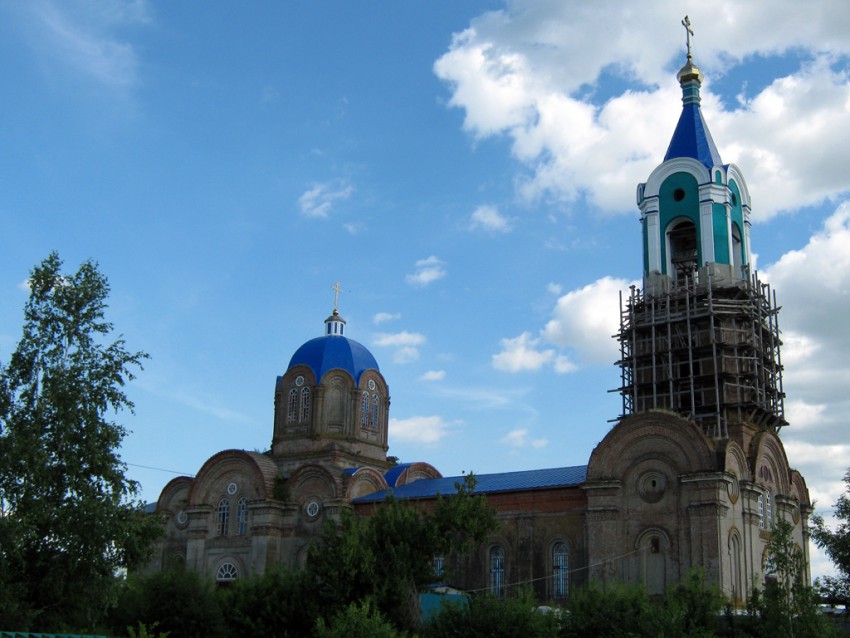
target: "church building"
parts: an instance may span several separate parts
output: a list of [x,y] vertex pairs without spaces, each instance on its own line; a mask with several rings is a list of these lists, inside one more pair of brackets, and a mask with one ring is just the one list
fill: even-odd
[[[622,298],[619,331],[621,416],[589,456],[587,465],[478,475],[477,490],[498,513],[499,529],[458,567],[454,586],[504,595],[514,584],[531,584],[540,599],[557,602],[588,580],[641,582],[651,594],[661,593],[700,566],[733,602],[745,603],[751,584],[763,582],[765,550],[774,523],[781,519],[793,524],[794,538],[808,560],[808,520],[812,508],[804,478],[790,467],[779,433],[785,425],[778,309],[773,291],[751,271],[750,195],[740,168],[723,163],[699,107],[702,73],[692,61],[689,45],[687,61],[679,72],[683,109],[664,160],[637,189],[643,244],[643,285]],[[209,458],[194,477],[178,477],[165,486],[156,505],[167,529],[151,568],[160,569],[175,559],[221,583],[245,577],[279,564],[293,569],[304,562],[308,547],[327,520],[337,520],[344,509],[366,516],[389,496],[426,502],[453,491],[463,477],[444,477],[427,462],[395,464],[388,453],[389,386],[370,350],[348,336],[336,303],[321,334],[298,347],[275,387],[272,439],[267,453],[228,449]]]

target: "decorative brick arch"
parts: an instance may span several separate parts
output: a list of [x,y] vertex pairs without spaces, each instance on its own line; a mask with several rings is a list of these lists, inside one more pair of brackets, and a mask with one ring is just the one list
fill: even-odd
[[254,452],[239,450],[226,450],[215,455],[206,461],[194,479],[188,498],[190,506],[215,504],[226,489],[225,485],[235,479],[239,480],[241,493],[248,496],[249,500],[266,500],[272,497],[275,478],[278,472],[276,464],[267,456]]

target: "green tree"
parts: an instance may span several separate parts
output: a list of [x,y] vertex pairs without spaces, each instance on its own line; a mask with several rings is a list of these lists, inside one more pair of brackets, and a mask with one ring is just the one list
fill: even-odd
[[844,475],[845,493],[839,496],[835,504],[834,516],[839,522],[835,530],[829,529],[821,515],[812,516],[811,537],[818,546],[825,551],[836,567],[839,573],[836,577],[829,576],[816,580],[816,585],[818,592],[824,599],[832,604],[843,604],[850,614],[850,496],[850,470]]
[[[176,563],[167,569],[146,575],[132,574],[121,589],[117,604],[110,613],[109,626],[114,635],[126,635],[130,629],[143,625],[176,638],[216,638],[231,635],[275,635],[271,634],[233,634],[227,630],[221,604],[221,591],[217,590],[213,581]],[[270,608],[274,601],[265,601]]]
[[474,494],[475,478],[470,473],[463,483],[456,485],[456,494],[438,497],[431,512],[424,511],[417,504],[390,498],[369,517],[359,518],[347,513],[343,515],[339,524],[331,522],[326,526],[321,541],[311,546],[306,565],[324,605],[330,609],[353,602],[372,601],[388,619],[401,629],[414,629],[419,623],[418,593],[422,587],[436,580],[433,561],[435,556],[465,552],[484,540],[496,527],[495,511],[487,505],[484,496]]
[[519,636],[526,638],[547,638],[558,635],[558,613],[544,613],[538,609],[538,604],[530,589],[520,589],[516,594],[503,599],[487,594],[470,598],[468,604],[445,604],[439,614],[426,623],[422,630],[422,638],[513,638]]
[[332,616],[329,621],[319,618],[317,622],[316,631],[317,638],[405,638],[408,634],[396,630],[393,625],[384,619],[380,612],[373,608],[371,604],[367,602],[352,603]]
[[108,342],[113,326],[104,319],[109,285],[94,263],[85,261],[74,275],[62,275],[60,258],[54,252],[30,273],[30,296],[25,305],[23,335],[7,365],[0,365],[0,577],[0,626],[46,630],[94,628],[114,599],[116,571],[142,562],[160,526],[133,501],[138,486],[127,478],[117,452],[127,430],[112,420],[117,412],[133,407],[122,388],[147,355],[126,350],[123,339]]
[[755,635],[767,638],[816,638],[834,635],[834,628],[829,620],[818,614],[818,600],[812,588],[806,581],[806,565],[803,552],[793,539],[793,526],[785,520],[779,520],[773,529],[766,550],[765,570],[768,575],[763,593],[754,591],[748,606],[750,614],[754,619]]
[[224,616],[228,636],[277,636],[291,638],[311,636],[315,628],[316,619],[321,613],[316,594],[311,585],[304,570],[289,571],[282,567],[268,568],[263,574],[236,580],[228,587],[219,591],[222,609],[227,610]]

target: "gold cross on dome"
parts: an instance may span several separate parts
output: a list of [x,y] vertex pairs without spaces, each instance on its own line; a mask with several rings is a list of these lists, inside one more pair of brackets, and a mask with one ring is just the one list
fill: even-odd
[[694,31],[691,28],[691,23],[687,14],[682,21],[681,24],[685,27],[686,31],[687,57],[690,59],[691,57],[691,47],[690,38],[694,35]]
[[343,291],[343,290],[339,281],[338,281],[330,288],[335,291],[334,302],[334,311],[338,311],[338,304],[339,296]]

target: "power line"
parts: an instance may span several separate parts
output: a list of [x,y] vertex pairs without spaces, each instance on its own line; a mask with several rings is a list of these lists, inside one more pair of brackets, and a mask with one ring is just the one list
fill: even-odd
[[195,475],[187,472],[183,472],[162,468],[143,465],[126,462],[125,464],[129,466],[151,470],[159,471],[178,475],[183,476],[187,476],[193,479]]

